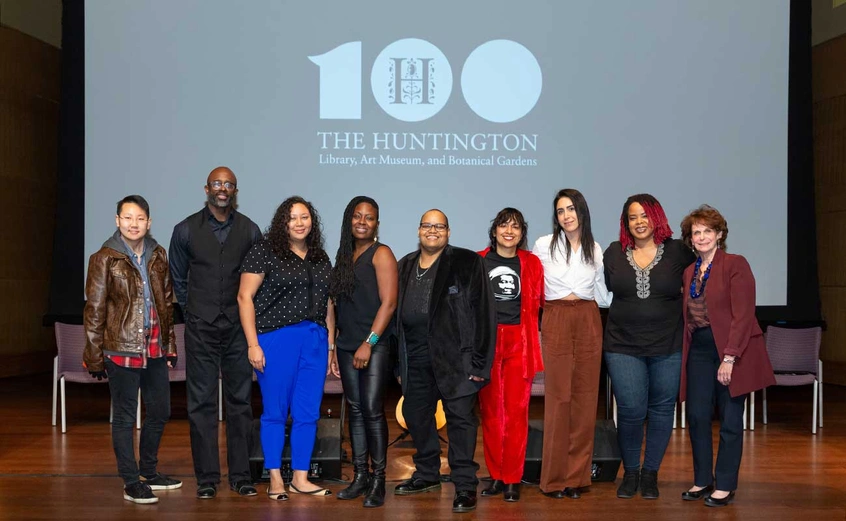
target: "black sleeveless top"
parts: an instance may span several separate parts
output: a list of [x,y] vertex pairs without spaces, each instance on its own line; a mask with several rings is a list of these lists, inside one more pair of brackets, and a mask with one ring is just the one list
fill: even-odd
[[[355,261],[354,268],[355,285],[352,294],[349,298],[341,297],[336,303],[336,325],[339,331],[336,341],[337,348],[346,351],[355,351],[369,336],[373,322],[381,305],[376,274],[373,264],[373,258],[377,250],[383,245],[377,241]],[[394,335],[394,319],[390,323],[381,336],[378,345],[388,347],[390,338]]]

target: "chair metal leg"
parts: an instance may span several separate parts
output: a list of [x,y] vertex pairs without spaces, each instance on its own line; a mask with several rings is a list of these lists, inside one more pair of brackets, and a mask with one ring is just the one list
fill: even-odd
[[615,396],[613,399],[612,397],[613,405],[613,420],[616,428],[617,426],[618,409],[617,404]]
[[52,400],[52,426],[56,426],[57,418],[57,390],[58,381],[57,383],[58,375],[58,356],[55,356],[53,363],[53,377]]
[[109,423],[112,424],[113,422],[113,399],[110,398],[110,410]]
[[606,419],[609,419],[611,415],[612,397],[611,380],[610,375],[606,373],[606,406],[605,415]]
[[767,390],[765,387],[763,390],[763,425],[767,425],[768,421],[767,410]]
[[742,430],[747,430],[747,416],[748,396],[744,401],[744,405],[742,421]]
[[819,427],[823,427],[823,364],[820,359],[818,362],[818,370],[819,392],[818,400],[819,406]]
[[141,429],[141,394],[140,389],[139,389],[137,397],[137,402],[136,425],[136,429],[139,430]]
[[678,402],[676,402],[674,406],[673,423],[673,427],[671,428],[676,429],[677,427],[677,416],[678,406]]
[[65,380],[63,375],[60,380],[61,406],[61,429],[63,434],[66,433],[66,403]]
[[218,412],[219,422],[223,422],[223,397],[222,380],[223,379],[219,378],[218,393],[218,402],[219,408]]
[[819,388],[819,384],[817,380],[815,380],[813,386],[813,399],[812,406],[813,410],[812,417],[812,434],[817,434],[817,416]]
[[754,391],[750,393],[750,404],[749,425],[749,429],[753,431],[755,430],[755,393]]
[[682,402],[681,405],[681,428],[684,429],[686,428],[686,402]]

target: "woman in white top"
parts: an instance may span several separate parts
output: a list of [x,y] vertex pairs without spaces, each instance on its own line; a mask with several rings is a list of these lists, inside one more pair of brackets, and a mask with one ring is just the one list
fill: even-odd
[[593,240],[589,209],[583,195],[575,189],[562,189],[556,195],[553,202],[553,234],[538,238],[532,252],[540,258],[544,269],[545,303],[541,329],[543,361],[545,369],[545,398],[543,458],[540,486],[542,492],[549,497],[579,499],[581,489],[590,486],[597,398],[602,351],[602,328],[598,306],[608,307],[611,298],[604,281],[602,248]]

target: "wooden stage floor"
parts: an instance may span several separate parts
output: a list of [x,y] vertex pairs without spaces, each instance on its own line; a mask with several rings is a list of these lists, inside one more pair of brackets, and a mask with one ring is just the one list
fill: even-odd
[[[389,493],[383,509],[362,509],[360,501],[338,501],[334,496],[319,498],[293,495],[289,502],[275,503],[265,498],[263,485],[257,498],[240,498],[225,487],[214,501],[200,501],[195,498],[196,484],[192,472],[184,383],[173,383],[172,418],[165,431],[159,457],[161,471],[186,482],[180,490],[157,493],[161,501],[156,505],[134,505],[122,499],[122,485],[116,473],[108,420],[109,398],[106,385],[68,384],[68,433],[50,425],[51,379],[50,374],[0,380],[0,519],[175,519],[228,520],[233,518],[290,521],[329,519],[349,521],[389,519],[395,521],[446,519],[495,519],[502,521],[523,519],[672,520],[845,520],[846,510],[846,387],[825,387],[825,425],[815,437],[810,432],[810,388],[776,388],[770,391],[770,425],[762,425],[759,392],[756,429],[745,433],[744,454],[736,503],[721,509],[708,509],[700,502],[682,502],[679,494],[691,485],[692,467],[687,432],[675,429],[658,479],[662,497],[654,501],[616,499],[616,483],[597,483],[579,501],[543,497],[536,486],[524,486],[520,503],[506,503],[499,499],[479,499],[478,510],[469,514],[452,514],[453,487],[446,483],[440,492],[398,498],[391,493],[394,485],[412,473],[410,443],[401,443],[389,449]],[[395,387],[388,392],[390,437],[400,433],[393,413],[399,392]],[[475,459],[481,464],[480,477],[488,476],[483,457],[480,431]],[[543,399],[532,399],[531,418],[542,418]],[[322,407],[339,411],[339,397],[327,396]],[[225,462],[224,427],[221,423],[221,461]],[[600,391],[599,417],[604,417],[604,390]],[[256,388],[253,410],[260,413],[260,397]],[[336,492],[345,486],[341,483],[323,483]],[[345,480],[352,474],[349,463],[343,465]]]

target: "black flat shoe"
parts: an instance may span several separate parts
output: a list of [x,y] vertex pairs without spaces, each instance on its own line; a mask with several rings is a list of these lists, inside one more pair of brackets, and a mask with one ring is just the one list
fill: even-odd
[[705,506],[710,507],[723,507],[728,505],[734,501],[735,495],[735,491],[731,491],[726,497],[722,498],[715,498],[712,496],[705,498],[704,502]]
[[215,483],[205,483],[198,485],[197,493],[196,495],[198,499],[213,499],[216,495],[217,488]]
[[686,501],[696,501],[701,499],[706,498],[712,493],[714,489],[713,485],[709,485],[698,491],[686,491],[681,494],[682,499]]
[[506,484],[504,489],[503,496],[504,501],[509,502],[515,502],[519,501],[520,497],[520,483],[514,484]]
[[475,491],[458,491],[455,495],[452,512],[459,513],[469,512],[476,509],[477,500]]
[[440,481],[427,481],[416,478],[411,478],[401,483],[395,487],[395,495],[409,495],[440,489],[441,485]]
[[488,488],[481,490],[481,497],[489,497],[498,495],[502,493],[505,487],[504,481],[500,480],[493,480]]

